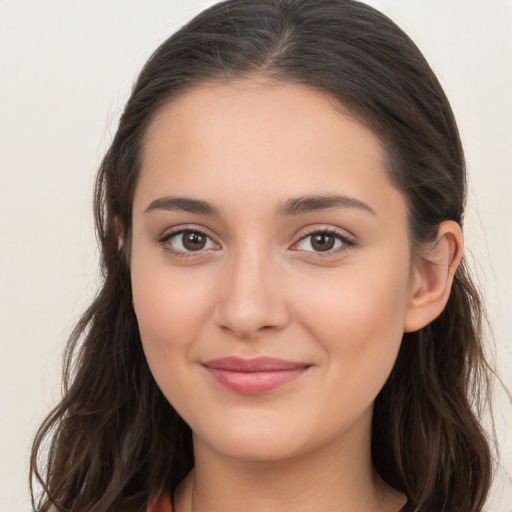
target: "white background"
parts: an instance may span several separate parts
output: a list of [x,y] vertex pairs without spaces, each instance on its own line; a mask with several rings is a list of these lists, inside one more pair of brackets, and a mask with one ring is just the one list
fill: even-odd
[[[61,351],[71,328],[90,300],[97,285],[97,256],[92,225],[91,195],[94,173],[114,131],[122,107],[138,70],[160,41],[212,1],[178,0],[0,0],[0,476],[0,512],[30,511],[27,486],[29,442],[41,420],[59,396]],[[467,245],[474,257],[480,280],[486,292],[495,337],[497,359],[505,382],[512,389],[512,265],[509,260],[512,255],[512,0],[376,0],[369,2],[390,16],[416,41],[439,76],[455,110],[466,149],[471,182],[470,201],[466,224]],[[497,421],[503,466],[488,510],[499,512],[512,512],[512,482],[504,477],[504,467],[512,474],[512,407],[502,391],[497,398]]]

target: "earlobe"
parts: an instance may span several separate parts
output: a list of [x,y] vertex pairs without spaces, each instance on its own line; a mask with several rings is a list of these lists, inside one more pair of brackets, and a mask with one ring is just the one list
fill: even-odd
[[445,221],[440,224],[436,241],[426,247],[422,253],[418,255],[412,271],[410,297],[405,313],[404,332],[414,332],[424,327],[441,314],[448,300],[455,272],[461,260],[463,251],[463,235],[460,225],[453,221]]

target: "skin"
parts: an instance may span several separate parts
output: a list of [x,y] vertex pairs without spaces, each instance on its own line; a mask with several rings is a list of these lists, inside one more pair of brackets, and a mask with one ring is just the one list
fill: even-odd
[[[405,197],[395,187],[385,170],[385,152],[375,135],[333,104],[327,96],[303,86],[279,83],[263,79],[197,87],[164,106],[151,122],[145,139],[142,168],[134,195],[131,265],[134,304],[147,361],[161,390],[193,430],[196,467],[175,493],[176,512],[195,511],[400,511],[406,498],[386,486],[373,471],[370,453],[370,430],[373,402],[393,367],[404,331],[419,329],[440,313],[448,297],[451,277],[460,259],[463,238],[456,224],[442,223],[438,241],[428,252],[429,260],[411,254]],[[234,355],[244,358],[267,356],[308,364],[308,370],[295,380],[268,392],[248,395],[222,387],[203,366],[204,361]],[[350,197],[351,201],[299,213],[281,211],[288,200],[313,195]],[[217,212],[184,212],[161,198],[204,200]],[[204,249],[186,251],[181,234],[170,235],[184,228],[208,236]],[[336,232],[334,249],[321,252],[311,245],[311,233],[327,232]]]

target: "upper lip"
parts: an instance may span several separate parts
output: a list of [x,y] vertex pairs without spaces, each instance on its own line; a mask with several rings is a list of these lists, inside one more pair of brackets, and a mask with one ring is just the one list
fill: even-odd
[[208,360],[202,364],[208,368],[228,371],[249,373],[275,371],[281,371],[307,367],[312,365],[301,362],[296,362],[270,357],[258,357],[249,359],[233,356]]

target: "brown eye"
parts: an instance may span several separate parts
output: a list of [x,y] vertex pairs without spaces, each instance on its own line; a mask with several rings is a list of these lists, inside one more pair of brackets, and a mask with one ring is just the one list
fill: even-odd
[[183,255],[188,253],[199,252],[205,250],[219,250],[220,246],[204,233],[200,231],[186,230],[182,230],[165,236],[159,241],[163,246],[172,253],[181,254]]
[[301,251],[313,253],[334,253],[339,250],[346,249],[355,245],[349,238],[337,232],[325,231],[317,231],[303,237],[294,247]]
[[205,246],[207,241],[207,237],[201,233],[197,232],[189,231],[185,231],[187,232],[182,233],[182,243],[184,248],[189,251],[197,251],[203,249]]
[[311,236],[311,245],[314,250],[321,252],[331,250],[334,246],[336,240],[334,236],[327,233],[319,233]]

